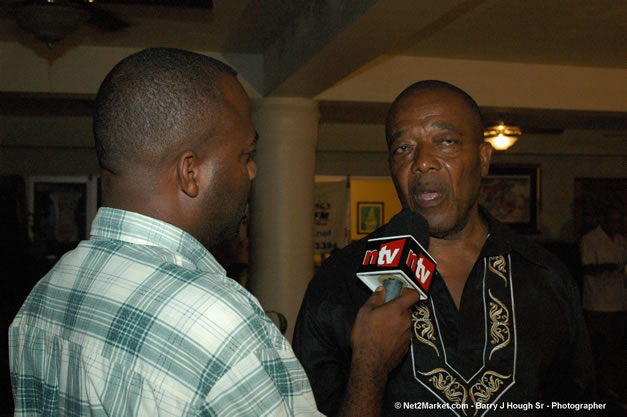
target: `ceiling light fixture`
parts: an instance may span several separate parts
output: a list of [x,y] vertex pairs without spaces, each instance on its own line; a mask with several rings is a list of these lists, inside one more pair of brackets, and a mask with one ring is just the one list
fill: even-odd
[[484,131],[484,139],[488,142],[497,150],[505,150],[512,147],[522,133],[520,128],[516,126],[512,126],[501,123],[501,124],[488,127]]
[[71,33],[75,31],[84,23],[89,19],[90,15],[87,9],[71,2],[58,2],[54,0],[47,0],[38,2],[28,3],[16,10],[16,19],[19,25],[24,29],[34,34],[36,38],[50,45],[63,39]]

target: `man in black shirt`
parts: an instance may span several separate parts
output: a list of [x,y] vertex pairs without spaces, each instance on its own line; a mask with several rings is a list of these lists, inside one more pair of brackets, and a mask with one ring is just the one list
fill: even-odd
[[[471,416],[476,415],[560,415],[604,406],[595,402],[594,376],[588,338],[583,321],[576,284],[562,265],[540,247],[514,233],[480,209],[477,202],[481,177],[487,175],[492,149],[483,139],[481,116],[477,105],[471,97],[456,87],[440,81],[423,81],[408,87],[391,105],[386,124],[390,171],[403,207],[421,214],[429,223],[429,251],[438,263],[429,299],[416,305],[413,314],[414,330],[410,352],[401,364],[388,376],[382,411],[383,415]],[[334,416],[344,395],[351,357],[349,334],[356,314],[370,291],[355,275],[364,253],[365,243],[363,239],[334,254],[321,268],[308,287],[296,326],[293,345],[309,376],[320,411]],[[368,237],[385,236],[385,225]]]

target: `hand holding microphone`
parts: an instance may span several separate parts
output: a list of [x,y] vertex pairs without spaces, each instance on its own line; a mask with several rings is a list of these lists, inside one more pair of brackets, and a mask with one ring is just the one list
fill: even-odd
[[407,352],[411,335],[411,322],[412,308],[420,299],[419,293],[411,289],[403,289],[399,297],[385,303],[383,287],[379,287],[369,298],[359,311],[351,333],[351,343],[353,350],[353,358],[370,364],[369,368],[375,373],[382,372],[382,378],[400,362]]
[[[431,278],[435,272],[435,262],[424,249],[428,244],[429,234],[427,221],[417,214],[407,211],[401,211],[381,230],[388,237],[376,237],[369,239],[357,276],[374,292],[358,312],[351,333],[352,356],[348,388],[340,415],[353,411],[364,397],[375,398],[380,402],[387,382],[388,375],[404,358],[409,348],[411,335],[413,306],[422,299],[426,299]],[[378,415],[379,410],[365,410],[374,415]]]
[[429,238],[428,224],[422,216],[409,211],[403,211],[398,214],[382,229],[385,237],[375,237],[369,240],[357,276],[369,287],[375,291],[358,312],[351,334],[351,343],[353,350],[353,360],[352,367],[357,366],[361,369],[365,369],[375,377],[387,378],[387,374],[400,362],[408,351],[411,334],[411,318],[413,306],[422,299],[426,299],[431,279],[435,271],[435,262],[426,251]]
[[[384,289],[380,286],[368,299],[358,312],[350,337],[352,352],[349,381],[339,415],[344,416],[380,416],[380,405],[389,374],[405,356],[409,347],[409,340],[411,336],[411,308],[421,298],[416,290],[403,289],[399,297],[384,304]],[[363,408],[364,398],[374,399],[375,407],[370,403],[369,408]]]
[[428,253],[426,249],[429,242],[429,226],[425,219],[416,213],[405,210],[393,217],[383,230],[385,237],[376,237],[369,239],[366,248],[357,276],[372,290],[383,284],[386,289],[386,302],[398,296],[402,287],[413,288],[421,294],[421,299],[427,299],[430,283],[435,272],[436,262]]

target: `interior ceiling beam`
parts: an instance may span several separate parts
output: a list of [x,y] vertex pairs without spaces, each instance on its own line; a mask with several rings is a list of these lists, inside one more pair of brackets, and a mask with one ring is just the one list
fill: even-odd
[[[594,130],[623,131],[627,130],[627,112],[591,111],[550,109],[509,108],[480,106],[485,126],[502,122],[540,129],[581,130]],[[327,101],[319,101],[320,113],[320,123],[373,124],[384,124],[391,103],[371,102]]]
[[0,92],[0,115],[23,116],[92,116],[95,95],[44,93],[28,93]]
[[437,2],[417,2],[413,0],[375,0],[347,1],[321,0],[314,2],[304,2],[302,11],[280,35],[264,50],[264,95],[281,96],[296,95],[310,97],[315,96],[387,52],[394,51],[405,46],[408,40],[415,42],[417,36],[423,37],[443,28],[486,0],[444,0]]
[[[313,96],[322,85],[328,86],[329,79],[341,68],[345,69],[345,63],[338,64],[338,58],[342,57],[338,53],[335,58],[328,60],[327,56],[334,47],[337,38],[346,31],[372,7],[376,0],[354,1],[345,1],[324,0],[313,2],[304,2],[302,10],[284,30],[264,52],[264,93],[268,95],[291,95],[295,94]],[[316,64],[324,55],[326,64],[323,68],[318,68]],[[327,64],[333,61],[333,65]]]
[[[587,130],[627,131],[627,112],[588,111],[490,107],[480,107],[486,125],[501,122],[517,124],[542,129]],[[0,115],[9,116],[92,116],[94,95],[42,93],[24,93],[0,92]],[[390,103],[375,102],[319,101],[320,123],[371,124],[384,124]]]

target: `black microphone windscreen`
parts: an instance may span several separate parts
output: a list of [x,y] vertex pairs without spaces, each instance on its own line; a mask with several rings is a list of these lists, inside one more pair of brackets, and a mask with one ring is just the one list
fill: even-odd
[[429,237],[429,225],[425,218],[419,214],[409,210],[405,209],[391,218],[386,227],[385,234],[389,236],[400,235],[411,235],[426,249],[428,249]]
[[391,218],[388,223],[371,234],[368,238],[361,264],[356,275],[372,290],[382,284],[386,289],[386,301],[399,295],[401,287],[409,287],[419,291],[422,300],[427,299],[431,280],[435,273],[437,262],[431,257],[427,251],[429,240],[429,229],[428,222],[421,215],[407,210],[403,210]]

